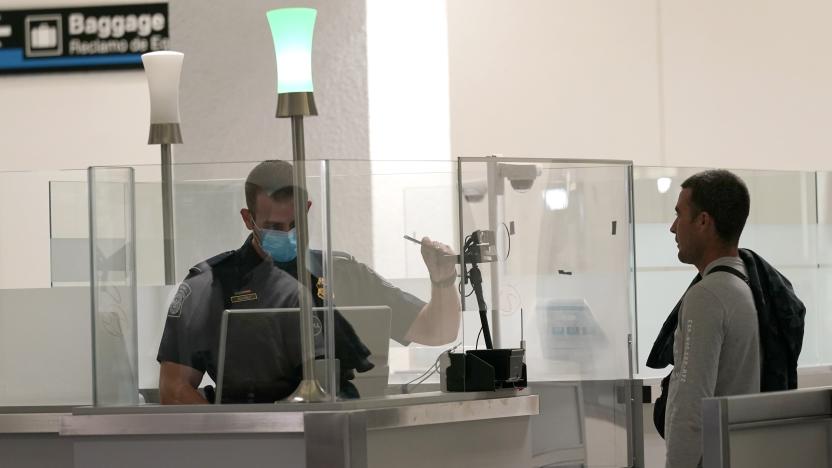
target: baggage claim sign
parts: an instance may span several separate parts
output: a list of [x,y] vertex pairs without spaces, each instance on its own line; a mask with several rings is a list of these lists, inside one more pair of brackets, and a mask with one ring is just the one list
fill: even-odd
[[150,4],[119,5],[75,8],[60,8],[36,10],[0,10],[0,73],[10,73],[111,68],[141,68],[141,53],[167,49],[169,39],[167,2]]

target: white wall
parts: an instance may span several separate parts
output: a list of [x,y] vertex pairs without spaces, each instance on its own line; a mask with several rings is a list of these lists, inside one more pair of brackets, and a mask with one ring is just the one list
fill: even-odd
[[660,160],[656,16],[656,2],[644,0],[623,2],[606,0],[572,1],[528,0],[521,2],[502,0],[449,0],[448,5],[451,114],[451,143],[454,156],[479,156],[497,153],[507,156],[616,158],[638,160],[644,164],[658,164]]
[[[374,268],[385,276],[396,278],[413,277],[427,278],[427,272],[419,252],[419,246],[403,240],[402,234],[425,236],[453,245],[455,238],[456,201],[450,148],[447,13],[446,0],[367,0],[367,68],[368,78],[370,157],[376,162],[369,167],[374,173],[388,175],[372,177],[372,216],[376,221],[372,226]],[[424,164],[424,160],[448,163]]]
[[826,125],[832,115],[832,92],[828,85],[832,76],[831,32],[826,23],[832,12],[832,4],[815,0],[721,1],[681,2],[654,0],[527,1],[489,0],[452,0],[448,1],[452,148],[454,155],[476,156],[494,153],[519,156],[604,157],[632,160],[641,165],[716,166],[743,168],[813,170],[832,166],[827,155],[832,148]]
[[707,0],[696,2],[661,2],[662,67],[664,79],[667,161],[669,165],[718,165],[741,168],[798,169],[803,170],[830,169],[832,162],[828,155],[832,149],[832,141],[826,128],[832,116],[832,90],[828,85],[832,79],[832,32],[827,25],[832,13],[832,3],[815,0],[778,1],[733,0],[729,1]]

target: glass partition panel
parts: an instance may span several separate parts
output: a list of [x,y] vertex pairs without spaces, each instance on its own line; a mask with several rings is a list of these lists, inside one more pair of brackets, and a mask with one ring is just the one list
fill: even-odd
[[358,337],[370,351],[369,359],[372,369],[357,373],[353,381],[362,397],[376,397],[391,393],[438,390],[440,379],[438,370],[440,353],[459,344],[459,306],[454,255],[440,256],[425,261],[419,244],[402,236],[407,236],[419,242],[425,237],[445,244],[450,252],[458,243],[455,225],[456,216],[455,164],[449,161],[384,162],[329,160],[327,183],[330,203],[327,210],[331,251],[330,283],[335,307],[339,310],[352,309],[356,320],[361,309],[383,308],[363,315],[377,317],[354,324]]
[[54,180],[49,182],[50,246],[50,278],[52,287],[67,286],[88,286],[90,278],[89,249],[88,186],[86,180],[79,181]]
[[[50,237],[52,286],[72,286],[89,285],[88,199],[88,185],[86,181],[66,181],[62,180],[49,182]],[[159,208],[161,204],[161,187],[157,173],[154,181],[152,166],[138,166],[133,168],[136,176],[135,189],[136,211],[136,244],[138,250],[146,254],[138,259],[137,282],[140,287],[158,285],[163,282],[162,243],[161,232],[162,214]]]
[[[162,235],[160,165],[132,167],[137,181],[134,207],[136,222],[136,249],[135,276],[144,280],[137,287],[138,370],[139,386],[148,401],[160,401],[160,368],[157,359],[191,368],[204,377],[199,391],[189,394],[188,398],[214,400],[221,363],[229,363],[223,400],[227,402],[271,401],[280,400],[300,376],[298,280],[294,259],[266,264],[270,249],[253,245],[249,237],[253,230],[272,239],[291,227],[293,211],[285,212],[286,200],[291,200],[291,165],[288,172],[289,197],[279,197],[269,186],[254,192],[252,211],[247,208],[245,179],[258,163],[187,164],[174,165],[175,263],[179,285],[164,285]],[[306,169],[309,199],[323,203],[320,162],[310,162]],[[309,211],[310,248],[320,253],[323,227],[321,216]],[[221,336],[224,310],[256,310],[260,314],[233,316],[229,335]],[[323,362],[328,354],[324,347],[327,329],[317,329],[315,356]],[[116,226],[125,212],[96,210],[94,214]],[[267,171],[265,184],[282,183],[281,174]],[[325,313],[320,309],[312,325],[326,323]],[[322,385],[328,386],[323,366],[317,365]],[[317,276],[323,276],[319,266],[308,265],[307,270]],[[251,327],[255,315],[270,326]],[[240,349],[245,349],[247,358],[242,361],[238,359]],[[96,363],[96,369],[116,363]],[[238,380],[241,375],[248,376],[244,383]],[[229,356],[220,356],[227,346]],[[179,373],[172,378],[184,377]]]
[[[634,327],[632,229],[630,210],[630,188],[631,166],[628,162],[505,158],[461,158],[461,236],[472,238],[479,232],[488,232],[492,249],[490,258],[482,258],[478,266],[482,274],[483,297],[493,333],[494,347],[515,348],[525,344],[529,385],[533,391],[539,381],[580,381],[584,433],[591,466],[628,466],[632,460],[632,446],[628,443],[629,419],[630,344]],[[466,346],[484,348],[483,340],[467,340],[476,337],[483,326],[475,313],[465,324]],[[465,284],[465,313],[479,309],[471,284]],[[468,272],[474,262],[466,261]]]
[[[807,306],[806,330],[800,365],[812,365],[821,361],[819,326],[822,319],[818,314],[818,267],[815,173],[776,171],[736,170],[734,172],[746,182],[750,193],[751,211],[740,241],[740,247],[754,250],[782,272],[792,283],[798,295]],[[674,208],[684,179],[704,169],[684,168],[637,167],[634,171],[634,188],[638,322],[638,371],[641,378],[664,377],[668,369],[657,370],[646,368],[645,362],[661,326],[696,274],[694,266],[679,263],[673,234],[668,231],[675,217]]]
[[[82,405],[91,403],[91,374],[89,262],[86,186],[87,175],[85,170],[0,172],[0,292],[0,406]],[[62,187],[83,188],[66,197]]]
[[815,173],[809,172],[771,171],[743,171],[735,171],[748,185],[751,198],[751,211],[740,242],[740,247],[752,249],[773,265],[790,280],[797,295],[806,306],[806,321],[802,351],[797,364],[801,367],[821,364],[820,345],[826,338],[820,323],[822,319],[819,307],[817,233],[817,206]]
[[[496,248],[494,257],[481,262],[484,290],[496,347],[519,347],[525,339],[529,379],[539,381],[568,380],[609,380],[630,378],[629,346],[632,330],[632,266],[629,191],[630,166],[626,163],[564,161],[555,159],[463,158],[461,162],[462,195],[462,234],[468,236],[477,231],[489,231]],[[478,307],[472,297],[465,300],[466,310]],[[478,320],[465,323],[474,325],[473,334],[481,327]]]
[[109,406],[116,405],[134,405],[139,403],[137,341],[137,323],[136,258],[134,202],[134,170],[128,167],[91,167],[89,171],[89,201],[92,316],[93,330],[93,400],[95,405]]
[[832,303],[832,172],[817,172],[816,177],[817,205],[817,247],[818,265],[816,289],[817,323],[815,332],[817,340],[818,363],[824,365],[832,365],[832,341],[823,338],[832,335],[832,313],[828,313],[829,307]]

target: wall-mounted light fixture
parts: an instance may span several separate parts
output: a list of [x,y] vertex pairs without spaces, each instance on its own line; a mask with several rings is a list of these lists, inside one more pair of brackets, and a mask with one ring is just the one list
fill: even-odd
[[658,192],[662,194],[667,193],[670,188],[672,184],[672,178],[668,177],[660,177],[656,179],[657,187]]
[[544,198],[546,206],[549,210],[563,210],[569,207],[569,198],[567,188],[551,188],[544,191]]

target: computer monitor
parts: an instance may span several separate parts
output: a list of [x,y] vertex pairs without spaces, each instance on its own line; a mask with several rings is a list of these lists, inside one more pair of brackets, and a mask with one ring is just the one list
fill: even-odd
[[[246,400],[245,395],[239,395],[241,389],[256,389],[262,393],[279,395],[291,393],[298,383],[297,366],[301,363],[299,313],[299,308],[274,308],[270,309],[233,309],[224,311],[221,325],[215,402],[232,401]],[[389,370],[388,361],[391,319],[391,308],[384,306],[360,306],[356,307],[340,307],[336,309],[352,326],[356,334],[371,353],[368,359],[375,366],[365,373],[357,373],[352,381],[362,397],[384,395],[387,389]],[[323,354],[323,338],[319,335],[316,339],[316,355]],[[314,308],[313,312],[318,315],[327,308]],[[323,371],[318,378],[324,380]]]

